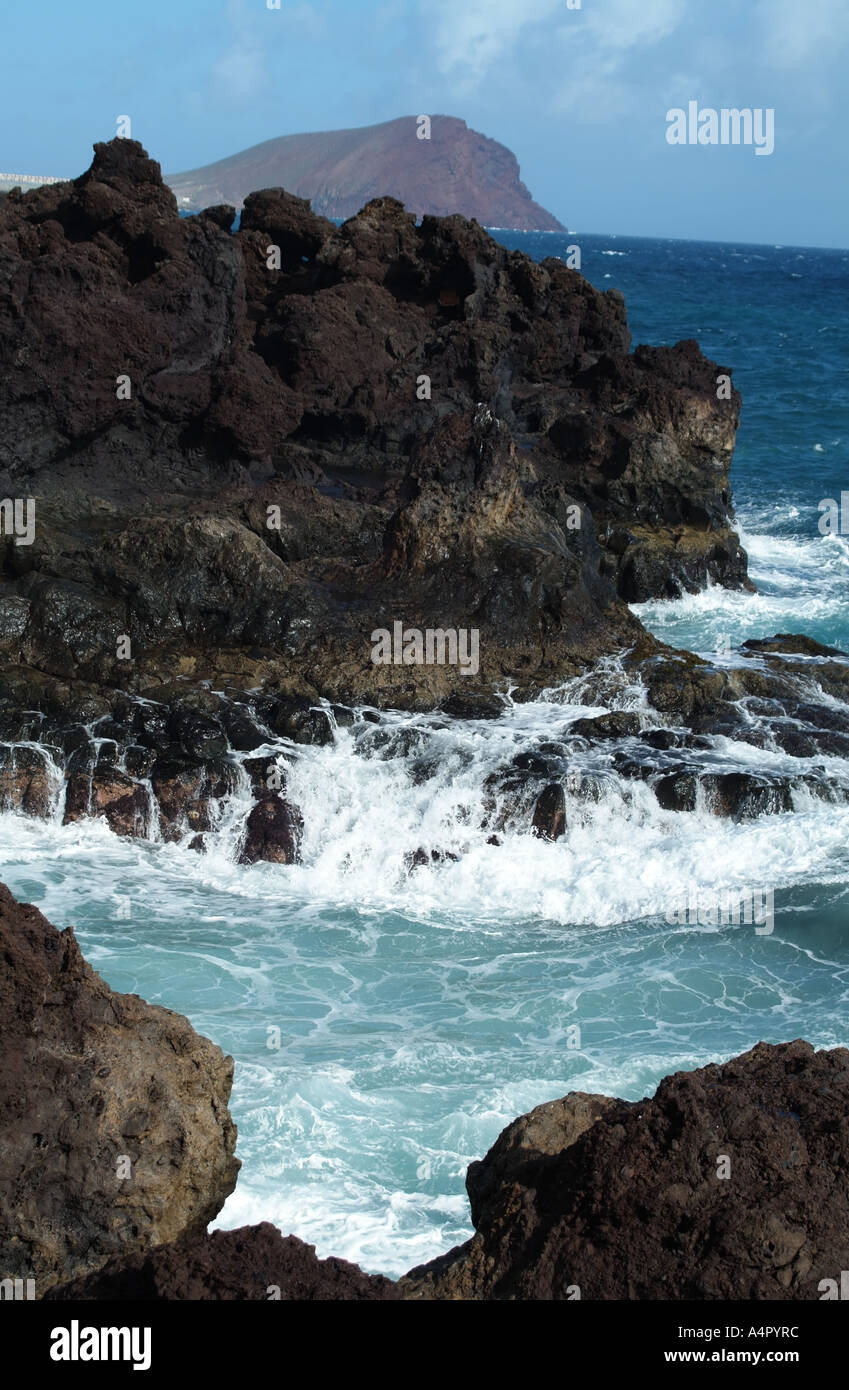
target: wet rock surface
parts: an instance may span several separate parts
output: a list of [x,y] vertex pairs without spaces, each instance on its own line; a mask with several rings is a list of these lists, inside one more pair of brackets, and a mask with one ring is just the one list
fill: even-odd
[[282,864],[290,864],[298,862],[303,823],[300,813],[287,802],[274,795],[263,797],[253,808],[247,818],[245,839],[241,852],[240,861],[247,864],[262,860]]
[[661,1299],[817,1300],[821,1279],[839,1280],[849,1242],[849,1188],[845,1177],[849,1155],[849,1050],[816,1051],[806,1042],[761,1044],[732,1061],[666,1077],[651,1099],[630,1103],[575,1093],[523,1116],[505,1130],[484,1159],[470,1168],[467,1182],[476,1234],[467,1244],[408,1274],[399,1284],[404,1298],[494,1300]]
[[0,884],[0,1036],[3,1042],[0,1076],[0,1278],[33,1278],[39,1298],[53,1285],[96,1270],[108,1259],[203,1231],[233,1189],[239,1165],[234,1156],[236,1131],[228,1110],[234,1062],[175,1013],[110,990],[83,957],[70,927],[60,933],[34,907],[18,903]]
[[[67,822],[102,817],[117,834],[183,842],[204,850],[236,799],[242,832],[237,851],[242,862],[298,863],[303,814],[287,793],[287,770],[309,747],[324,747],[345,730],[358,757],[402,761],[413,787],[440,775],[447,747],[438,736],[459,721],[479,721],[479,739],[495,721],[511,720],[507,693],[473,686],[443,700],[440,708],[400,723],[375,711],[324,702],[301,681],[254,690],[194,688],[176,683],[150,687],[143,697],[102,694],[89,686],[64,686],[38,673],[29,682],[19,670],[0,682],[0,809]],[[779,637],[757,647],[745,644],[731,665],[718,666],[689,653],[659,650],[646,657],[639,644],[613,668],[602,663],[564,688],[564,699],[582,705],[613,705],[604,713],[573,715],[567,702],[549,732],[526,738],[521,751],[484,775],[484,826],[494,835],[519,829],[556,842],[571,822],[612,790],[628,801],[642,782],[663,810],[706,813],[741,820],[799,809],[815,800],[836,803],[848,801],[849,660],[838,651]],[[453,742],[449,754],[456,771],[469,764],[472,752]],[[513,691],[519,702],[541,692]],[[459,846],[438,846],[441,860]]]

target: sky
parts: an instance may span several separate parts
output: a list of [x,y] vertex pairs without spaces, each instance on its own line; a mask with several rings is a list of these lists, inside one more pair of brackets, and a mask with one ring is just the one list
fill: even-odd
[[[197,167],[278,135],[372,124],[404,115],[453,115],[514,150],[531,195],[574,231],[816,246],[849,247],[849,134],[846,110],[849,63],[849,0],[583,0],[573,9],[567,0],[278,0],[180,0],[147,0],[135,6],[112,0],[37,0],[3,7],[0,21],[3,78],[0,87],[0,172],[76,176],[90,164],[92,142],[115,136],[119,117],[130,116],[131,132],[169,174]],[[775,150],[758,156],[752,146],[668,144],[667,111],[693,101],[700,107],[774,109]]]

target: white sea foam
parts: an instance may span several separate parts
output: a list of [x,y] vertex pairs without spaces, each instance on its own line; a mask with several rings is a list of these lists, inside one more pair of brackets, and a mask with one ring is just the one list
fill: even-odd
[[[849,971],[839,944],[849,887],[849,809],[798,792],[793,813],[736,824],[709,814],[664,812],[646,784],[617,776],[603,747],[568,751],[561,766],[597,779],[597,802],[567,788],[567,834],[553,845],[531,835],[527,812],[510,816],[491,845],[492,777],[520,753],[561,748],[575,719],[614,709],[636,712],[647,727],[661,723],[641,685],[614,658],[532,704],[507,704],[499,719],[463,721],[396,713],[340,730],[331,746],[296,748],[279,739],[264,751],[287,762],[287,793],[304,815],[303,863],[239,865],[238,849],[249,799],[246,777],[220,808],[204,854],[180,844],[119,839],[101,822],[59,823],[34,821],[9,813],[0,817],[1,877],[60,925],[74,922],[87,957],[112,985],[178,1010],[237,1059],[232,1108],[240,1130],[241,1178],[217,1222],[228,1227],[267,1219],[332,1253],[393,1275],[440,1253],[470,1235],[462,1174],[515,1115],[571,1089],[643,1096],[665,1073],[739,1052],[759,1040],[804,1035],[825,1046],[843,1042]],[[758,937],[750,925],[670,925],[665,914],[685,896],[719,888],[776,892],[775,931]],[[715,767],[802,771],[807,760],[717,737],[703,759]],[[421,849],[444,856],[410,870],[412,856]]]

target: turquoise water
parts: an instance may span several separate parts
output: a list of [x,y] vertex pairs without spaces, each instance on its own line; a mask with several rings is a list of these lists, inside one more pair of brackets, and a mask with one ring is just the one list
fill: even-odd
[[[89,958],[111,985],[178,1010],[237,1059],[233,1105],[244,1169],[218,1224],[268,1219],[331,1252],[395,1275],[468,1236],[464,1171],[516,1114],[574,1088],[637,1097],[651,1091],[664,1073],[728,1056],[757,1042],[804,1036],[821,1046],[849,1043],[847,921],[849,809],[798,798],[794,813],[744,824],[663,812],[646,787],[612,778],[598,803],[573,803],[566,839],[546,845],[517,824],[496,848],[477,827],[487,773],[520,750],[533,748],[580,714],[611,707],[644,709],[644,696],[611,665],[603,706],[577,682],[533,706],[508,707],[498,722],[457,724],[399,715],[384,719],[389,730],[415,723],[438,757],[435,776],[413,780],[414,753],[387,759],[367,723],[339,731],[333,747],[301,750],[290,779],[306,825],[303,865],[240,867],[233,862],[241,805],[222,807],[220,827],[206,856],[180,846],[120,841],[99,823],[67,826],[0,817],[2,876],[18,896],[37,903],[58,926],[72,921]],[[635,342],[698,337],[706,351],[734,369],[745,403],[733,481],[757,596],[718,591],[640,608],[643,620],[668,640],[712,652],[718,640],[801,630],[849,648],[846,539],[819,536],[817,502],[849,486],[849,307],[846,254],[569,236],[561,244],[581,243],[588,279],[625,290]],[[670,925],[668,905],[690,891],[773,889],[775,929],[762,935],[751,925]],[[422,844],[455,851],[460,858],[406,874],[404,856]],[[731,765],[770,757],[754,747],[717,740],[714,757]],[[558,237],[503,236],[537,255],[558,254]]]

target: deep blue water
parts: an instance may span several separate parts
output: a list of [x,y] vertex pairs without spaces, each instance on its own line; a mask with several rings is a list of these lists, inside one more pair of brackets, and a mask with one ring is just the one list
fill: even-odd
[[715,634],[727,631],[733,639],[767,635],[779,630],[803,630],[825,642],[849,647],[848,536],[821,543],[818,503],[849,487],[849,251],[572,234],[568,236],[498,232],[497,239],[540,260],[555,254],[566,260],[566,246],[580,246],[583,274],[598,288],[624,291],[633,342],[657,345],[695,337],[706,355],[730,370],[744,401],[732,475],[733,492],[745,544],[749,544],[752,572],[767,602],[746,603],[722,596],[688,602],[664,613],[653,606],[640,615],[654,618],[668,640],[712,649]]
[[[440,1253],[470,1234],[463,1172],[516,1114],[574,1088],[640,1097],[669,1071],[727,1057],[756,1043],[805,1036],[818,1045],[849,1044],[847,910],[849,880],[849,809],[801,800],[793,813],[738,825],[708,815],[663,813],[647,787],[614,785],[598,804],[571,807],[567,837],[551,846],[517,828],[495,848],[474,828],[488,772],[585,710],[578,684],[536,705],[513,707],[498,721],[443,730],[439,776],[421,785],[411,781],[405,761],[367,757],[366,725],[340,732],[335,746],[306,751],[291,778],[307,827],[302,866],[237,866],[233,848],[244,807],[227,807],[210,854],[199,855],[179,846],[120,841],[98,823],[63,826],[0,816],[1,875],[19,896],[37,903],[58,925],[74,922],[86,953],[110,984],[181,1011],[237,1059],[233,1105],[244,1168],[222,1224],[269,1219],[332,1252],[393,1274]],[[540,258],[581,245],[584,272],[595,285],[625,291],[634,342],[664,343],[695,336],[708,354],[733,371],[745,404],[732,480],[757,594],[708,593],[640,607],[644,621],[667,640],[712,653],[720,640],[799,630],[849,648],[849,538],[819,535],[817,503],[849,487],[849,253],[607,237],[498,234]],[[760,936],[749,926],[670,925],[667,905],[693,888],[770,888],[775,894],[775,931]],[[405,875],[403,856],[423,842],[457,848],[460,859]],[[640,707],[643,697],[612,671],[605,707]],[[761,751],[737,744],[717,748],[717,756],[758,762]]]

